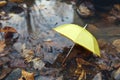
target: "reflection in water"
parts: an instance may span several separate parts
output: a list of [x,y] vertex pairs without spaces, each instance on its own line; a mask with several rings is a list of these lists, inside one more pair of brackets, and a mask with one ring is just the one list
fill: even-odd
[[[71,23],[73,22],[74,18],[74,11],[72,5],[64,3],[58,2],[60,1],[52,0],[51,1],[45,0],[32,0],[30,3],[26,2],[26,4],[22,4],[27,7],[23,7],[24,11],[18,14],[10,13],[8,15],[12,17],[8,20],[1,20],[2,25],[5,26],[9,26],[13,27],[21,34],[20,41],[23,41],[21,42],[26,43],[27,48],[33,49],[33,48],[39,44],[44,47],[42,49],[45,56],[44,57],[47,61],[52,63],[56,58],[59,52],[60,51],[56,52],[58,50],[56,49],[61,49],[66,46],[68,46],[68,47],[72,44],[71,41],[65,38],[64,38],[52,30],[52,28],[62,24]],[[46,44],[47,40],[51,39],[51,43]],[[52,50],[52,52],[48,52],[50,51],[45,49],[53,49]]]
[[72,13],[74,12],[72,6],[73,5],[69,5],[65,3],[61,3],[57,1],[50,1],[42,0],[40,1],[36,0],[36,4],[31,8],[31,14],[30,12],[32,27],[35,28],[40,28],[41,26],[42,30],[50,29],[61,24],[70,23],[74,22],[73,21],[74,14]]
[[[24,12],[23,12],[18,15],[19,14],[11,14],[9,15],[13,17],[10,20],[2,21],[3,26],[6,26],[4,25],[15,27],[21,35],[25,36],[26,34],[30,33],[34,34],[35,32],[35,36],[37,36],[41,38],[45,38],[50,37],[49,33],[47,36],[41,36],[43,35],[42,33],[46,34],[50,32],[51,32],[52,28],[62,24],[68,23],[72,23],[73,21],[74,15],[74,11],[72,7],[72,5],[67,5],[69,4],[59,2],[55,0],[54,1],[50,0],[52,1],[44,0],[33,0],[31,1],[26,1],[27,10],[26,8]],[[28,28],[26,27],[27,25],[28,27]]]
[[[27,37],[30,33],[30,36],[42,39],[42,40],[50,38],[54,39],[59,42],[59,41],[64,45],[71,45],[68,40],[57,35],[52,31],[52,28],[62,24],[71,23],[80,24],[78,25],[83,25],[85,21],[84,21],[78,16],[74,10],[72,5],[71,4],[67,4],[63,2],[60,2],[56,0],[32,0],[30,1],[26,0],[25,4],[23,4],[27,6],[28,7],[24,8],[24,12],[18,14],[14,14],[10,13],[9,16],[13,17],[12,18],[8,20],[1,20],[2,25],[5,26],[11,26],[18,30],[18,31],[22,36],[23,37]],[[100,32],[97,32],[97,33],[93,31],[92,33],[96,35],[94,36],[97,36],[97,38],[103,38],[107,39],[111,38],[118,38],[119,36],[119,29],[118,25],[107,25],[109,26],[108,28],[106,24],[101,24],[102,20],[96,21],[92,19],[87,19],[87,22],[85,24],[88,22],[91,23],[95,24],[100,30]],[[117,36],[116,37],[111,33],[116,31],[113,29],[116,28],[117,32],[118,33],[114,33],[115,35],[117,34]],[[7,9],[5,10],[11,10],[9,9],[11,8]],[[105,22],[104,20],[103,22]]]

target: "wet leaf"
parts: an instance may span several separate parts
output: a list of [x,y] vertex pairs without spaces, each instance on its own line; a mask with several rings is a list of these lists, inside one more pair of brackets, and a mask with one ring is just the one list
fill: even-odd
[[20,3],[24,1],[22,0],[9,0],[9,2],[13,2]]
[[86,74],[86,73],[83,69],[78,79],[79,80],[83,80],[85,78]]
[[9,45],[15,43],[19,37],[19,34],[18,34],[16,29],[12,27],[6,26],[5,27],[0,29],[0,32],[4,32],[4,36],[6,45]]
[[22,75],[20,79],[17,80],[34,80],[34,73],[30,73],[24,70],[22,70]]
[[5,26],[5,27],[0,29],[0,32],[6,32],[4,33],[11,32],[16,33],[17,31],[15,28],[7,26]]
[[33,50],[25,49],[24,48],[22,54],[21,52],[22,57],[24,57],[26,62],[29,62],[27,63],[31,62],[34,56],[34,54]]
[[86,61],[81,58],[78,58],[76,59],[78,66],[81,65],[94,65]]
[[45,63],[41,60],[39,59],[41,58],[37,58],[33,59],[33,67],[36,69],[41,70],[45,65]]
[[5,41],[0,41],[0,53],[4,50],[5,46],[6,46]]
[[19,39],[19,34],[18,33],[8,32],[4,34],[5,42],[7,46],[9,45],[13,45],[16,41],[17,43],[18,37]]
[[5,1],[0,1],[0,7],[2,7],[8,3]]

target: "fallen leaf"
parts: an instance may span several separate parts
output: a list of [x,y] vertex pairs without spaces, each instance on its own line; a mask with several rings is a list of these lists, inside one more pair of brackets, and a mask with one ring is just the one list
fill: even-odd
[[20,3],[24,1],[22,0],[9,0],[9,2],[13,2]]
[[19,38],[19,34],[18,33],[8,32],[6,33],[4,33],[5,43],[7,46],[12,45],[16,42],[17,42],[18,38]]
[[4,32],[4,36],[6,45],[8,45],[12,44],[12,45],[17,41],[19,37],[19,33],[16,32],[18,31],[14,28],[9,26],[5,26],[4,28],[0,28],[0,32]]
[[0,1],[0,7],[2,7],[8,3],[5,1]]
[[17,33],[16,29],[12,27],[6,26],[5,27],[0,29],[0,32],[6,32],[4,33],[10,32]]
[[36,58],[32,60],[33,62],[33,67],[36,69],[41,70],[45,65],[45,64],[40,58]]
[[78,67],[80,65],[93,65],[94,67],[94,65],[88,62],[81,58],[76,58],[77,63]]
[[22,70],[22,75],[20,79],[17,80],[34,80],[34,73],[30,73],[24,70]]
[[25,49],[24,48],[22,54],[21,52],[22,57],[24,57],[26,62],[29,62],[27,63],[31,62],[34,56],[34,54],[33,50]]
[[83,69],[82,71],[78,79],[78,80],[82,80],[85,79],[86,80],[85,78],[86,74],[86,73]]
[[5,45],[6,47],[5,41],[0,41],[0,52],[4,51]]

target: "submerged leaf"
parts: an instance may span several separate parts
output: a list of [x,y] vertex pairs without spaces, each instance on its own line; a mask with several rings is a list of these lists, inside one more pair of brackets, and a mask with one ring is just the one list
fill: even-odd
[[22,70],[22,75],[20,79],[17,80],[34,80],[34,73],[30,73],[24,70]]

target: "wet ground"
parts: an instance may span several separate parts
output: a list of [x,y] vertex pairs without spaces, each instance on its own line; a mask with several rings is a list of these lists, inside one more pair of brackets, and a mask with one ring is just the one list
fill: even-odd
[[[115,68],[116,64],[115,62],[115,66],[113,65],[111,60],[109,59],[116,59],[119,63],[119,58],[120,58],[119,54],[114,55],[114,53],[119,53],[115,50],[114,52],[114,50],[110,51],[110,49],[116,49],[111,45],[109,45],[109,41],[111,43],[115,40],[120,38],[120,25],[118,24],[110,23],[106,20],[98,17],[85,19],[81,18],[76,12],[73,5],[64,2],[60,2],[55,0],[51,1],[47,0],[34,0],[30,2],[29,1],[24,3],[24,4],[17,6],[16,4],[12,3],[7,4],[7,6],[3,7],[1,11],[3,15],[1,18],[0,22],[2,27],[9,26],[15,28],[20,35],[17,41],[17,42],[12,45],[12,48],[8,47],[9,54],[7,54],[3,56],[1,56],[1,60],[5,62],[3,66],[1,67],[1,71],[5,72],[5,76],[7,76],[2,79],[5,80],[13,80],[12,76],[14,76],[16,72],[17,73],[16,78],[20,78],[18,76],[21,69],[25,69],[27,71],[36,73],[35,74],[35,80],[78,80],[76,79],[82,80],[81,77],[84,80],[92,80],[92,79],[95,75],[97,73],[101,72],[103,80],[110,80],[112,71],[111,66]],[[93,56],[86,56],[86,58],[85,59],[84,54],[82,58],[85,60],[78,59],[68,60],[68,61],[65,68],[61,69],[62,66],[60,64],[66,54],[73,43],[71,41],[64,37],[54,31],[53,32],[53,28],[65,23],[74,23],[83,26],[88,23],[88,25],[86,29],[92,33],[96,38],[97,40],[101,39],[106,40],[102,42],[106,42],[105,46],[102,46],[101,53],[103,54],[107,53],[111,53],[108,55],[112,55],[112,57],[107,55],[103,55],[102,60],[97,57]],[[79,65],[81,65],[80,62],[84,62],[81,64],[87,64],[82,66],[83,70]],[[90,64],[99,64],[98,67]],[[4,37],[1,36],[1,40],[4,40]],[[9,70],[8,72],[4,70],[2,69],[5,69]],[[87,69],[90,69],[87,71],[91,73],[86,73]],[[85,73],[88,77],[84,77]],[[96,61],[96,62],[93,61],[94,57]],[[101,67],[101,65],[106,67],[105,68]],[[85,62],[84,60],[88,61],[89,63]],[[118,65],[116,69],[120,68],[119,67]],[[110,77],[110,78],[106,78],[105,76]],[[109,46],[111,46],[109,50],[108,48]],[[4,56],[6,58],[6,60],[4,60]],[[90,57],[92,58],[90,59],[86,59]],[[92,73],[92,70],[96,71]],[[5,15],[4,11],[6,11]],[[118,57],[114,57],[117,55]],[[24,62],[24,61],[28,63],[24,63]],[[106,74],[109,73],[110,70],[110,74]],[[107,49],[105,50],[106,47]],[[66,53],[64,54],[61,53]],[[15,58],[17,57],[18,59]],[[71,72],[76,72],[74,73]],[[93,79],[96,80],[98,79]]]

